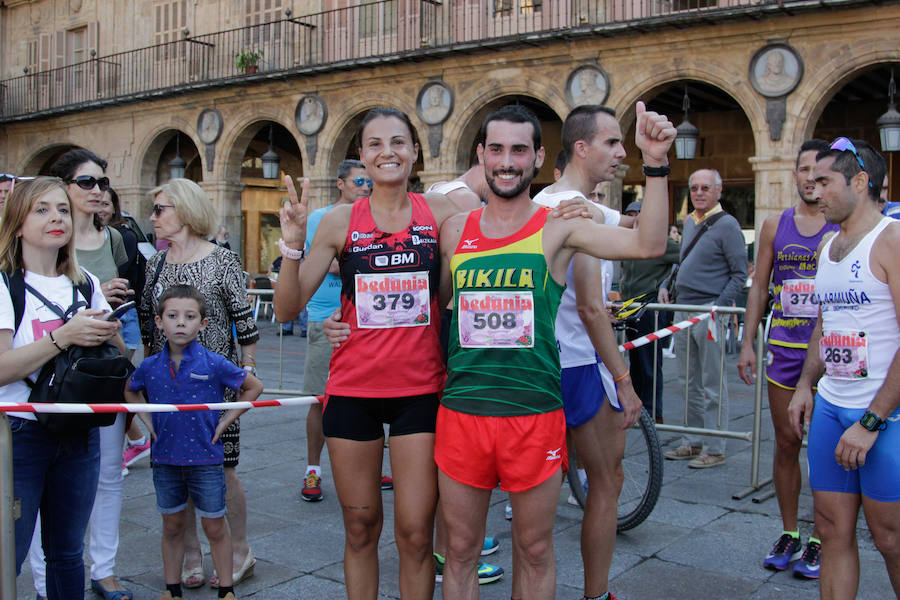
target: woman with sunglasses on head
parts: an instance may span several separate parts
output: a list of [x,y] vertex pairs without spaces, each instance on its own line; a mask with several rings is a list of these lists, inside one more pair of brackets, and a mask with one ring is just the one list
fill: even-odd
[[[420,148],[412,125],[406,114],[391,108],[374,108],[363,118],[358,135],[360,157],[372,182],[371,195],[350,205],[337,206],[323,216],[300,274],[299,264],[306,238],[307,194],[299,202],[290,176],[285,179],[292,202],[280,210],[283,262],[274,298],[276,317],[281,322],[293,320],[319,286],[334,259],[338,260],[342,283],[341,312],[351,328],[350,338],[332,353],[323,426],[345,527],[344,568],[348,599],[374,599],[378,591],[378,542],[383,521],[380,480],[384,448],[383,423],[390,423],[390,457],[395,497],[395,535],[399,556],[399,591],[403,598],[431,598],[434,586],[432,534],[437,494],[437,474],[434,458],[434,437],[438,398],[445,377],[439,340],[440,311],[437,302],[440,259],[436,236],[444,220],[468,207],[459,207],[442,194],[408,194],[408,180]],[[389,279],[411,292],[390,295],[380,294],[376,290]]]
[[[51,600],[84,599],[83,541],[97,488],[100,465],[100,433],[97,428],[71,433],[53,433],[39,423],[33,413],[9,413],[13,444],[13,494],[21,503],[21,517],[15,521],[16,569],[18,574],[31,542],[39,508],[43,542],[47,550],[46,566],[47,576],[45,595]],[[63,309],[72,305],[73,285],[81,284],[86,276],[76,260],[70,204],[64,184],[56,177],[40,177],[33,181],[19,182],[8,198],[3,220],[0,224],[0,269],[9,275],[21,270],[26,284]],[[30,291],[24,294],[24,311],[18,325],[12,298],[6,286],[0,286],[0,394],[5,401],[28,402],[31,393],[23,378],[35,380],[41,367],[71,345],[95,346],[110,340],[124,350],[117,333],[120,324],[100,318],[110,307],[100,291],[100,281],[89,273],[94,288],[89,308],[78,312],[65,323]]]
[[[128,295],[133,295],[128,280],[119,276],[119,268],[127,263],[128,257],[121,235],[116,229],[103,227],[98,217],[104,197],[109,188],[109,179],[104,174],[108,162],[86,149],[73,149],[61,155],[50,168],[51,174],[63,180],[72,206],[73,239],[79,264],[101,281],[100,289],[110,306],[114,308],[125,302]],[[91,519],[89,549],[92,560],[91,573],[91,589],[105,600],[130,600],[134,595],[119,582],[114,573],[119,537],[119,524],[122,505],[123,472],[121,459],[127,416],[119,413],[113,425],[100,428],[101,467]],[[43,586],[43,561],[36,533],[30,556],[36,589],[41,590]]]
[[[208,197],[201,187],[191,180],[173,179],[151,191],[154,202],[151,219],[157,238],[169,241],[168,249],[153,256],[147,263],[145,288],[138,306],[139,318],[146,356],[160,352],[165,342],[164,333],[154,325],[153,315],[157,314],[157,300],[163,290],[175,284],[191,284],[206,297],[208,325],[199,335],[199,341],[206,349],[219,353],[255,375],[256,349],[259,334],[251,309],[242,267],[236,253],[208,241],[217,226],[218,218]],[[232,537],[234,569],[233,586],[253,575],[255,559],[248,545],[246,495],[236,472],[240,449],[239,441],[240,423],[238,419],[224,432],[227,519]],[[184,587],[195,588],[204,585],[204,572],[193,508],[189,503],[185,543],[186,549],[182,580]],[[236,398],[232,391],[226,391],[226,402]],[[210,580],[211,585],[218,585],[215,574]],[[236,345],[233,330],[238,335]]]

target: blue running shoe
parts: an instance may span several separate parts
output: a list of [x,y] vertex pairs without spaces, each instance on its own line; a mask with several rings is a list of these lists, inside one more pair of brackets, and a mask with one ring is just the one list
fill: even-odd
[[[479,561],[477,573],[479,586],[480,585],[494,582],[502,578],[504,571],[501,567]],[[445,563],[445,558],[438,553],[434,553],[435,571],[435,581],[439,583],[443,581],[443,571]]]
[[486,556],[494,553],[499,549],[500,543],[498,539],[494,537],[485,537],[483,546],[481,552],[481,556]]
[[821,547],[820,543],[810,540],[800,559],[794,567],[793,571],[794,577],[809,579],[818,579],[819,577],[821,554]]
[[791,562],[800,558],[802,551],[802,546],[800,540],[787,533],[783,533],[765,559],[763,565],[766,568],[772,569],[780,571],[787,569]]
[[502,578],[504,571],[501,567],[479,561],[477,575],[478,573],[478,583],[481,585],[495,582]]

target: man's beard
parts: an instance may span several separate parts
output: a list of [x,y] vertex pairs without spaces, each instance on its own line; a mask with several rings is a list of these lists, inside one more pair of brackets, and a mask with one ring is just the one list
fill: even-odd
[[[499,170],[495,170],[492,175],[486,178],[489,187],[496,196],[503,198],[513,198],[519,195],[529,187],[535,175],[535,170],[532,165],[531,173],[527,176],[523,172],[515,169]],[[496,186],[495,179],[500,174],[512,174],[521,177],[519,184],[511,190],[504,190],[500,189]]]

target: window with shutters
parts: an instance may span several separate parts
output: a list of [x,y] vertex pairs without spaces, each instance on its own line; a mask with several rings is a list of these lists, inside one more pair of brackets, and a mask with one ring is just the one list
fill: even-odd
[[244,46],[258,48],[281,38],[281,28],[278,24],[265,25],[269,23],[284,18],[283,7],[283,0],[244,0],[244,23],[248,28],[245,33],[244,40]]
[[159,46],[156,51],[156,60],[165,60],[182,56],[185,50],[184,44],[168,44],[183,39],[183,31],[187,26],[187,0],[165,0],[155,2],[153,8],[154,30],[154,44]]
[[493,11],[495,16],[512,16],[515,10],[517,14],[532,14],[540,12],[542,8],[542,0],[493,0]]
[[378,0],[363,0],[362,6],[359,7],[359,37],[372,37],[378,35],[396,34],[397,29],[398,13],[397,0],[382,1]]

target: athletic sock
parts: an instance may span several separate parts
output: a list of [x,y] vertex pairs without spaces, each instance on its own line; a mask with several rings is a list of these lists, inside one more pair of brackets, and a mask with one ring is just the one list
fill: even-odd
[[821,540],[820,540],[817,538],[810,536],[808,543],[816,543],[820,545],[821,545]]
[[218,590],[218,598],[220,599],[225,598],[228,593],[234,593],[233,586],[220,586]]
[[318,465],[308,465],[306,469],[305,477],[306,476],[308,476],[313,470],[317,474],[321,472],[320,466]]
[[166,584],[166,589],[170,594],[174,598],[180,598],[182,595],[182,587],[180,583],[174,584]]
[[143,436],[137,440],[128,440],[128,445],[131,446],[141,446],[145,444],[146,444],[147,440],[146,436]]
[[789,535],[795,539],[799,539],[799,528],[798,530],[792,531],[783,530],[782,534],[784,535],[785,534]]

